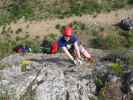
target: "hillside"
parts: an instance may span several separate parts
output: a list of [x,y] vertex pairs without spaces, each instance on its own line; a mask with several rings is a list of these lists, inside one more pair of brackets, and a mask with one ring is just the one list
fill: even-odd
[[[113,11],[109,13],[105,13],[97,14],[95,18],[94,15],[84,15],[80,17],[70,17],[62,19],[55,18],[51,19],[36,21],[27,21],[23,18],[19,20],[15,23],[12,23],[6,26],[6,29],[10,28],[10,31],[13,31],[14,36],[15,34],[15,32],[19,29],[21,29],[22,30],[21,35],[23,35],[27,33],[28,34],[31,36],[36,37],[34,36],[39,36],[40,38],[50,34],[60,34],[60,30],[56,29],[56,25],[66,25],[74,21],[78,21],[85,24],[85,25],[89,25],[94,24],[100,25],[104,27],[110,26],[117,23],[122,19],[129,17],[131,17],[132,19],[133,13],[133,8],[131,7],[132,8],[123,9],[115,11]],[[2,26],[0,29],[0,32],[2,32]]]
[[[133,4],[133,0],[0,0],[0,100],[133,100]],[[50,54],[50,50],[51,44],[57,40],[60,36],[65,26],[69,26],[68,25],[72,27],[76,35],[79,36],[80,41],[85,47],[93,56],[93,61],[87,61],[83,58],[80,60],[84,63],[75,65],[60,49],[57,54]],[[123,22],[123,18],[127,23],[130,18],[129,24],[132,25],[129,29],[125,30],[120,26],[120,22]]]
[[104,12],[111,12],[109,11],[115,10],[132,6],[133,3],[132,0],[95,0],[74,0],[48,0],[50,1],[42,0],[29,0],[31,1],[23,0],[1,0],[0,5],[0,14],[3,16],[0,16],[0,25],[4,24],[5,23],[9,23],[18,19],[25,17],[25,19],[32,20],[40,20],[50,18],[63,18],[71,16],[81,16],[85,14],[94,14]]
[[[29,45],[29,47],[33,47],[36,49],[40,47],[40,45],[42,42],[46,37],[53,41],[58,38],[59,35],[61,35],[61,31],[60,33],[62,27],[71,23],[76,22],[79,28],[80,29],[76,29],[80,36],[80,38],[84,45],[86,45],[86,47],[92,47],[106,49],[115,49],[120,47],[125,48],[132,48],[133,41],[132,40],[133,34],[132,36],[132,31],[124,31],[117,27],[116,27],[112,25],[121,21],[119,20],[129,17],[132,19],[133,13],[133,9],[131,6],[130,8],[117,10],[116,11],[112,11],[109,13],[104,13],[93,15],[83,15],[79,17],[68,17],[63,19],[55,18],[45,20],[35,21],[36,20],[31,21],[27,21],[24,17],[20,19],[15,22],[11,22],[11,23],[6,25],[2,25],[0,28],[0,30],[1,36],[0,34],[1,41],[0,39],[1,46],[0,51],[1,51],[0,55],[1,59],[2,57],[14,52],[13,49],[14,48],[18,45]],[[106,40],[107,46],[104,46],[104,44]],[[104,36],[106,36],[107,37],[104,40]],[[112,40],[106,39],[107,38],[109,38]],[[75,27],[76,23],[74,26]],[[124,35],[127,34],[129,35]],[[93,42],[94,40],[94,44]]]

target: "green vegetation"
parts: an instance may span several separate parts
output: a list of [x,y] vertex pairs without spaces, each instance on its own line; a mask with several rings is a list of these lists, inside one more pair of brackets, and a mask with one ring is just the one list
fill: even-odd
[[0,100],[10,100],[10,97],[8,96],[0,96]]
[[[81,16],[84,14],[90,14],[94,15],[95,18],[97,14],[98,13],[105,12],[109,12],[113,10],[117,10],[118,9],[123,8],[129,5],[133,5],[133,0],[28,0],[10,0],[10,3],[3,6],[7,6],[1,9],[0,10],[0,26],[17,20],[21,18],[23,18],[27,20],[37,20],[49,18],[55,18],[53,17],[62,18],[72,16]],[[103,49],[118,50],[118,49],[122,51],[129,48],[133,48],[133,31],[124,31],[120,29],[108,26],[104,27],[90,24],[88,25],[83,24],[85,23],[77,22],[76,21],[71,23],[71,25],[75,30],[78,33],[82,33],[82,35],[88,36],[87,39],[88,39],[88,43],[86,44],[91,44],[90,47],[98,48]],[[20,35],[23,30],[20,28],[16,30],[14,37],[12,37],[12,33],[13,33],[10,27],[6,28],[5,25],[2,30],[0,38],[0,59],[11,54],[12,53],[14,53],[14,48],[19,45],[30,46],[28,47],[32,48],[32,52],[36,53],[41,52],[41,50],[40,45],[42,41],[39,40],[39,36],[34,37],[36,38],[31,38],[28,34],[24,36],[20,36]],[[110,88],[108,84],[104,85],[106,84],[98,77],[96,80],[96,85],[100,87],[104,86],[105,85],[100,92],[98,98],[98,100],[114,100],[115,97],[112,97],[110,92]],[[111,67],[111,71],[112,71],[119,76],[123,75],[124,69],[123,63],[115,62],[117,63],[112,64]],[[25,95],[20,99],[24,99],[23,98],[28,100],[33,99],[34,92],[30,90],[30,94]],[[56,40],[57,36],[56,34],[52,34],[48,36],[47,36],[46,40],[51,41]],[[129,54],[128,56],[127,54],[129,67],[133,65],[133,55]],[[8,65],[0,64],[0,70],[1,70],[6,67],[8,67]],[[56,28],[62,31],[62,30],[64,26],[58,25],[57,24]],[[7,100],[9,99],[9,96],[4,97],[0,96],[0,100],[6,99]],[[21,70],[25,72],[26,70],[26,65],[23,65]],[[116,52],[119,53],[121,52]]]
[[4,24],[2,23],[7,23],[18,19],[23,17],[26,19],[35,19],[39,20],[40,19],[44,19],[52,17],[52,18],[55,17],[62,18],[70,16],[80,16],[83,14],[93,14],[103,12],[110,12],[108,11],[119,9],[127,6],[128,5],[132,5],[133,3],[133,1],[131,0],[87,0],[89,1],[85,0],[47,0],[49,1],[43,0],[29,0],[31,1],[23,0],[11,0],[4,4],[0,11],[1,16],[0,17],[0,25]]
[[[11,53],[13,52],[11,50],[14,44],[12,40],[12,42],[4,41],[0,40],[0,58],[1,58]],[[13,43],[13,44],[12,45],[12,43]]]
[[[127,5],[132,3],[131,2],[130,0],[88,0],[90,1],[84,0],[50,0],[49,2],[47,1],[40,1],[32,3],[34,11],[36,11],[36,9],[34,7],[35,4],[33,3],[36,3],[38,8],[38,11],[37,11],[41,16],[37,16],[41,18],[52,17],[57,17],[62,18],[68,16],[79,16],[83,14],[87,14],[90,13],[88,14],[98,13],[104,11],[109,11],[121,8],[127,6]],[[42,6],[46,6],[50,8],[49,9],[45,7]],[[32,1],[34,0],[30,0]],[[42,14],[43,12],[44,14]],[[45,15],[43,16],[41,15]],[[63,10],[60,10],[61,9]]]
[[16,36],[16,40],[12,39],[13,38],[3,36],[0,40],[0,59],[8,55],[9,55],[14,52],[14,48],[19,45],[28,45],[30,47],[35,49],[35,50],[39,48],[39,45],[37,45],[41,43],[40,42],[39,40],[24,36],[25,37]]
[[115,97],[113,97],[111,92],[113,92],[109,90],[111,90],[111,86],[110,88],[109,84],[106,84],[104,88],[103,87],[98,96],[98,100],[114,100]]
[[[42,52],[41,48],[40,47],[40,46],[42,42],[38,37],[33,38],[28,35],[29,34],[22,36],[21,36],[18,34],[14,37],[11,37],[11,35],[6,33],[8,33],[5,29],[4,34],[2,34],[0,38],[1,38],[0,41],[0,59],[13,53],[14,53],[14,48],[20,45],[27,46],[31,48],[32,50],[32,52],[37,53]],[[47,35],[49,36],[44,37],[44,39],[50,42],[50,43],[54,41],[55,39],[56,41],[57,35],[52,33],[53,34]],[[18,33],[21,33],[22,30],[20,29],[18,29],[17,32]],[[1,70],[1,65],[0,68]]]
[[112,70],[118,75],[121,76],[122,75],[124,70],[123,66],[117,63],[115,63],[111,65]]
[[11,100],[12,97],[14,100],[15,100],[14,96],[10,94],[9,93],[7,89],[3,87],[5,90],[6,91],[0,91],[0,100]]
[[[31,7],[28,3],[27,0],[9,0],[11,1],[7,1],[8,2],[4,4],[6,5],[1,5],[4,7],[1,7],[0,14],[1,14],[0,19],[0,25],[1,25],[12,22],[13,21],[15,21],[20,18],[24,17],[26,19],[30,19],[33,15],[33,11]],[[2,1],[5,2],[6,2],[6,1]]]
[[58,38],[56,37],[58,37],[56,33],[51,33],[51,34],[47,36],[47,40],[50,42],[52,42]]
[[12,4],[8,7],[8,10],[10,14],[10,18],[18,19],[24,16],[26,19],[33,16],[33,12],[31,7],[28,3],[27,0],[12,0]]
[[[111,26],[102,26],[94,24],[89,24],[87,25],[79,21],[75,21],[71,23],[70,22],[70,26],[72,26],[78,35],[82,37],[84,36],[88,41],[88,43],[85,43],[90,47],[99,48],[101,49],[120,50],[120,51],[125,50],[129,48],[132,48],[133,46],[133,33],[132,35],[133,31],[132,30],[128,31],[125,31],[117,27]],[[58,29],[60,29],[65,26],[57,25],[56,27]],[[81,39],[82,41],[82,38]]]
[[108,49],[112,49],[127,48],[132,48],[133,46],[133,35],[132,33],[133,31],[124,31],[120,29],[116,28],[118,29],[112,29],[114,30],[109,29],[111,30],[105,34],[108,34],[104,37],[100,35],[102,34],[97,34],[99,33],[95,34],[95,35],[92,41],[92,45],[97,48]]
[[131,54],[129,54],[128,57],[129,58],[128,61],[129,64],[131,69],[133,69],[133,53]]

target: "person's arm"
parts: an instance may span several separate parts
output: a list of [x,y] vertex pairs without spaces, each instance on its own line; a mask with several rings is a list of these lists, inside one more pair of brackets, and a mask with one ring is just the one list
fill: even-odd
[[63,50],[72,61],[74,61],[74,59],[72,55],[70,53],[66,47],[62,47]]
[[78,59],[81,59],[80,50],[79,49],[78,42],[75,42],[74,45],[74,47],[76,51],[76,53],[78,57]]

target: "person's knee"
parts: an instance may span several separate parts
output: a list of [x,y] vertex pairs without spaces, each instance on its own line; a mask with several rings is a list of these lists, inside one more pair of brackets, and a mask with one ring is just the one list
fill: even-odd
[[81,53],[84,53],[86,51],[84,47],[81,45],[79,47]]

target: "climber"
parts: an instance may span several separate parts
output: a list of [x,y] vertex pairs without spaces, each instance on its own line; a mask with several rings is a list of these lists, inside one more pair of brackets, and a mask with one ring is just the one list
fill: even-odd
[[65,27],[63,31],[63,36],[60,37],[58,41],[54,43],[52,47],[54,47],[50,50],[54,53],[56,53],[56,49],[57,51],[58,47],[61,48],[62,48],[62,49],[65,53],[70,59],[73,63],[77,65],[77,64],[81,64],[83,63],[82,60],[81,55],[82,55],[89,60],[91,59],[91,54],[89,54],[85,48],[80,44],[79,39],[74,32],[74,30],[70,27]]

